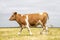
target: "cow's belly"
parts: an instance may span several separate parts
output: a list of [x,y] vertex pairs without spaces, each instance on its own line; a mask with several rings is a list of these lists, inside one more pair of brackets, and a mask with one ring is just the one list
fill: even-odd
[[31,26],[36,25],[37,21],[38,20],[32,20],[30,21],[29,22],[29,23]]

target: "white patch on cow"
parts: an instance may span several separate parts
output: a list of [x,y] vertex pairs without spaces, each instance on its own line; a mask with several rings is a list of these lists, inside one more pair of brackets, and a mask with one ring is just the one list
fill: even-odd
[[27,26],[29,33],[30,31],[30,35],[32,35],[32,33],[30,29],[28,19],[28,15],[26,15],[26,20],[25,18],[26,24],[26,28]]
[[37,21],[42,25],[44,24],[40,21],[42,20]]
[[44,13],[42,12],[39,14],[42,15]]
[[25,20],[27,25],[29,26],[28,17],[28,15],[26,15],[26,19]]

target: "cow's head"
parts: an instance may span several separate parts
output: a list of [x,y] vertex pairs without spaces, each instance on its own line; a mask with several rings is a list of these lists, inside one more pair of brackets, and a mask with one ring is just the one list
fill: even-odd
[[16,18],[17,12],[14,12],[12,16],[11,16],[9,20],[11,21],[16,20]]

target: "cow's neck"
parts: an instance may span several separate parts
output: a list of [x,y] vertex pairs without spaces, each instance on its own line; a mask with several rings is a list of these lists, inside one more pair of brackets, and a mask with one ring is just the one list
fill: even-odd
[[16,21],[20,26],[20,21],[21,17],[22,16],[18,15],[16,17]]

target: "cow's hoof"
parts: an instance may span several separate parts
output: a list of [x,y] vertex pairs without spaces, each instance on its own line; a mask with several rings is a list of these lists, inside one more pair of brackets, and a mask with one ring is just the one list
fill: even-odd
[[49,32],[44,33],[47,35],[48,33]]
[[18,35],[20,35],[20,32],[18,32]]
[[41,31],[40,34],[43,34]]
[[42,34],[41,31],[40,34]]
[[41,32],[40,33],[40,34],[47,35],[49,33],[47,32],[43,32],[45,31]]
[[43,31],[42,34],[46,34],[47,33]]
[[29,34],[32,35],[32,33]]

